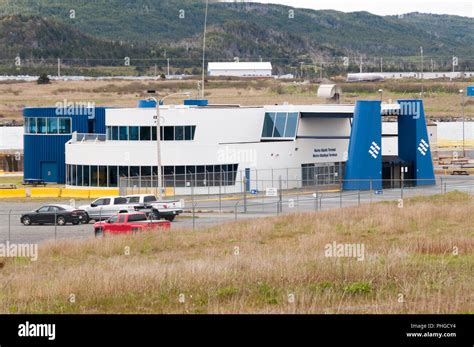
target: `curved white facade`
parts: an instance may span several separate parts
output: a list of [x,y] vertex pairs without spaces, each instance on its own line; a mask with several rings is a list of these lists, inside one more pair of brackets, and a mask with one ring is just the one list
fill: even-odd
[[[195,193],[216,191],[219,185],[226,186],[226,192],[241,191],[244,178],[251,179],[248,188],[261,190],[275,185],[280,176],[285,180],[285,187],[299,187],[305,178],[304,167],[322,164],[335,167],[329,171],[342,174],[343,163],[347,160],[347,152],[351,127],[351,119],[354,109],[353,105],[276,105],[259,107],[191,106],[162,106],[160,110],[161,125],[166,138],[161,141],[162,164],[165,176],[176,175],[183,176],[166,180],[166,186],[173,186],[185,193],[188,185],[195,185]],[[117,176],[137,176],[137,166],[139,176],[156,176],[157,154],[157,144],[150,132],[156,131],[156,110],[152,108],[106,109],[107,141],[77,141],[73,139],[66,144],[67,186],[118,186]],[[146,179],[133,181],[141,185]],[[121,140],[120,135],[127,132],[127,136]],[[145,183],[154,186],[153,182]]]

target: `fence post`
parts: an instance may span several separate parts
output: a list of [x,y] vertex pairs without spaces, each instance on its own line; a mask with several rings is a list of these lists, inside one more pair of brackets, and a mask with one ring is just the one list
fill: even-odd
[[55,225],[54,232],[55,236],[54,237],[55,241],[57,238],[57,212],[55,209],[55,220],[54,227]]
[[11,214],[12,210],[10,208],[8,218],[8,240],[10,243],[11,239]]
[[221,205],[221,184],[219,184],[219,212],[222,212]]
[[342,184],[340,184],[340,200],[339,198],[340,202],[340,208],[342,208],[342,187],[343,189]]
[[247,191],[246,187],[247,181],[247,177],[244,177],[243,180],[244,188],[243,193],[244,209],[244,213],[247,213]]
[[360,194],[360,190],[358,190],[358,205],[360,206],[361,201],[360,200],[360,196],[361,198]]
[[193,205],[192,212],[192,220],[193,232],[195,229],[195,205],[193,202],[192,207]]
[[282,209],[282,179],[280,174],[279,179],[279,203],[278,201],[279,208],[279,212],[281,213],[283,212]]
[[441,195],[442,193],[443,195],[443,178],[441,175],[440,180]]

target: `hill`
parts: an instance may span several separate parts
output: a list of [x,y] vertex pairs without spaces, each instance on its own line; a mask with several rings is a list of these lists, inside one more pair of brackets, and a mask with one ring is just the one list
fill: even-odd
[[[350,56],[376,60],[380,57],[408,57],[417,56],[422,45],[427,56],[438,57],[448,60],[454,55],[459,56],[461,62],[474,64],[468,60],[473,55],[474,19],[448,15],[408,14],[401,17],[375,15],[365,12],[346,13],[324,10],[294,9],[294,19],[290,15],[291,7],[276,5],[252,3],[241,4],[212,2],[209,9],[208,59],[213,60],[227,60],[239,57],[244,60],[270,59],[277,65],[317,64],[320,60],[331,61],[332,57]],[[31,29],[27,27],[11,26],[9,43],[17,46],[2,54],[9,57],[19,49],[33,56],[68,56],[80,58],[96,54],[101,55],[106,50],[105,56],[121,59],[125,56],[134,55],[143,59],[172,57],[175,62],[183,66],[199,66],[204,16],[204,6],[202,1],[188,0],[140,0],[132,2],[124,0],[96,1],[58,0],[0,0],[0,15],[22,14],[20,23],[28,23],[25,17],[40,18],[46,36],[50,37],[51,50],[47,44],[41,52],[21,40],[21,33]],[[79,47],[90,43],[96,48],[96,40],[109,42],[98,50]],[[56,30],[58,25],[63,25],[60,30],[69,33],[74,30],[71,38],[67,38]],[[86,41],[78,40],[74,44],[74,38],[83,37]]]

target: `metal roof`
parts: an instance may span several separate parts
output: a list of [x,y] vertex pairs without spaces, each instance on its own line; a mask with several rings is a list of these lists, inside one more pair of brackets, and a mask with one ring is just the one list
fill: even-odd
[[271,70],[272,66],[270,62],[209,62],[208,66],[208,70]]

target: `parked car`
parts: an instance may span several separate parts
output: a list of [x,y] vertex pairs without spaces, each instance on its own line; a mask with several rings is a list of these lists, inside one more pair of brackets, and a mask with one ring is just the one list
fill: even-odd
[[51,224],[64,225],[68,223],[71,223],[75,225],[82,223],[87,220],[87,212],[81,209],[77,209],[71,206],[67,205],[45,205],[36,210],[22,215],[20,219],[21,223],[27,226],[34,224]]
[[134,204],[137,211],[143,212],[150,216],[154,219],[160,219],[162,218],[172,222],[175,218],[177,216],[183,212],[184,204],[184,200],[168,200],[158,201],[155,195],[149,194],[138,194],[134,195],[130,195],[126,196],[128,204]]
[[168,221],[148,219],[147,215],[144,213],[138,212],[136,213],[123,213],[115,215],[105,221],[96,222],[94,225],[94,231],[96,236],[99,236],[107,234],[124,234],[154,230],[165,230],[170,229],[171,223]]
[[99,221],[108,219],[113,216],[119,213],[130,213],[135,211],[135,206],[127,203],[127,198],[118,196],[112,196],[108,197],[102,197],[95,200],[89,205],[83,205],[78,208],[85,210],[88,218],[87,223],[90,220]]

